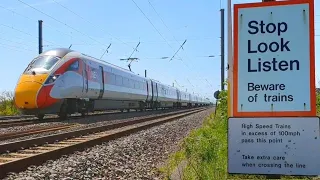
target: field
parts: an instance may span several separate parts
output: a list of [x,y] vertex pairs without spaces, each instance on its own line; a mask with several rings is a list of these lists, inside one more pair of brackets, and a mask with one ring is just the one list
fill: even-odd
[[[181,179],[191,180],[196,179],[206,180],[237,179],[267,179],[266,176],[244,175],[228,175],[227,170],[227,91],[225,91],[220,94],[220,101],[217,106],[216,113],[207,118],[203,124],[202,128],[192,131],[188,137],[180,144],[180,150],[172,155],[165,166],[160,169],[166,176],[169,180],[173,172],[178,166],[184,165],[183,171],[179,175]],[[281,176],[281,179],[318,179],[314,177],[305,177]],[[320,115],[320,94],[317,94],[317,111]]]

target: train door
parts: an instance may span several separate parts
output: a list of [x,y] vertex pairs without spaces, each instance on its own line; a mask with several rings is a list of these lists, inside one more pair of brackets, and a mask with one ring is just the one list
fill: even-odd
[[151,100],[153,103],[154,99],[154,90],[153,81],[151,81],[151,91],[152,95]]
[[100,92],[98,98],[99,99],[101,99],[103,97],[104,89],[104,73],[103,68],[104,67],[100,66],[99,67],[100,77],[99,75],[100,79],[99,77],[100,81]]
[[180,94],[178,90],[179,89],[176,89],[176,93],[177,97],[176,95],[177,99],[177,102],[180,102],[181,98],[180,99]]
[[83,91],[82,89],[83,94],[86,94],[88,91],[88,72],[87,68],[88,68],[86,64],[86,61],[83,60]]
[[158,101],[158,83],[155,83],[156,87],[155,90],[156,88],[156,101]]
[[146,101],[148,101],[149,97],[149,92],[148,81],[146,79],[146,83],[147,93]]

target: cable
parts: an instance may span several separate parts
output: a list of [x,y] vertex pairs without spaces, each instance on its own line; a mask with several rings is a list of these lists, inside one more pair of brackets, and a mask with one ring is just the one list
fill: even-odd
[[[33,19],[27,16],[25,16],[17,12],[12,10],[0,5],[0,8],[4,9],[18,15],[27,19],[31,21],[37,21],[37,19]],[[43,25],[49,27],[49,28],[54,30],[62,34],[64,34],[68,36],[73,39],[74,37],[71,35],[65,32],[61,31],[53,26],[50,25],[46,23],[43,23]],[[80,39],[80,41],[86,44],[88,44],[87,42]],[[45,38],[44,41],[46,41]]]
[[148,0],[149,4],[155,12],[164,25],[170,32],[173,36],[173,37],[175,40],[175,41],[179,42],[178,41],[173,34],[166,24],[165,24],[163,20],[159,14],[151,3],[150,0]]
[[[163,20],[159,14],[149,0],[148,0],[149,4],[155,12],[164,25],[170,32],[173,36],[176,41],[178,42],[172,32]],[[189,67],[183,60],[183,59],[178,56],[185,65],[186,66],[189,68]],[[221,0],[220,1],[220,7],[221,5]],[[208,80],[207,83],[209,83]],[[199,74],[198,76],[200,77]],[[190,81],[189,82],[190,84]]]
[[32,35],[31,34],[20,30],[15,28],[12,26],[10,26],[0,23],[0,25],[6,27],[10,29],[12,29],[21,33],[31,36],[34,36]]
[[[198,41],[210,39],[214,39],[217,37],[204,37],[202,38],[191,38],[193,39],[188,38],[188,41]],[[165,43],[167,42],[164,41],[139,41],[141,42],[140,43],[149,44]],[[95,46],[99,46],[99,44],[95,44],[79,43],[75,43],[72,45],[82,45]],[[186,40],[166,40],[169,42],[174,42],[181,43]],[[138,41],[127,41],[127,43],[132,43],[136,44],[139,43]],[[112,43],[115,44],[115,42]]]
[[70,29],[74,29],[73,30],[78,32],[79,33],[88,37],[92,40],[106,47],[109,45],[106,45],[96,40],[90,36],[76,29],[61,21],[57,19],[50,15],[49,15],[38,9],[20,0],[17,0],[20,2],[39,12],[47,16],[60,23],[70,28]]
[[[34,19],[32,19],[19,13],[17,13],[17,12],[12,10],[0,5],[0,8],[4,9],[18,15],[27,19],[31,21],[38,21]],[[52,29],[54,29],[59,32],[63,33],[63,32],[58,30],[51,26],[44,24],[43,25],[50,27]],[[43,40],[45,41],[49,43],[51,42],[49,42],[44,39]],[[66,33],[65,33],[65,34],[69,35]]]
[[14,43],[19,44],[30,47],[33,47],[29,45],[24,43],[18,42],[13,41],[8,39],[2,38],[0,36],[0,39],[6,41]]
[[158,33],[165,41],[171,48],[173,48],[163,36],[159,31],[154,25],[151,21],[142,10],[136,3],[134,0],[132,0],[136,6],[145,17],[145,19],[146,17],[149,22]]
[[103,31],[110,35],[111,37],[116,39],[126,45],[130,47],[131,47],[130,45],[124,42],[118,38],[114,36],[110,33],[106,31],[103,29],[101,29],[98,25],[98,27],[92,23],[81,16],[68,8],[55,0],[53,0],[54,2],[70,12],[79,17],[83,20],[92,25],[97,27],[98,28],[99,28]]
[[2,43],[0,41],[0,45],[7,47],[11,47],[21,50],[22,49],[23,50],[32,52],[32,50],[21,47],[16,46]]
[[[28,35],[32,37],[34,37],[32,34],[25,32],[21,30],[17,29],[12,26],[10,26],[3,24],[0,23],[0,25],[6,27],[10,29],[12,29],[21,33]],[[46,40],[43,41],[45,41],[52,44],[56,45],[58,45],[54,43]]]

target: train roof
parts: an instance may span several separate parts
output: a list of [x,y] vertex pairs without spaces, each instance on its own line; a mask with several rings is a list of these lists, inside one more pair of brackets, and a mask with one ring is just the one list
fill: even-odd
[[62,58],[63,57],[67,54],[71,52],[73,52],[73,50],[66,48],[54,48],[56,49],[51,49],[43,52],[38,56],[45,55],[50,55],[57,56]]

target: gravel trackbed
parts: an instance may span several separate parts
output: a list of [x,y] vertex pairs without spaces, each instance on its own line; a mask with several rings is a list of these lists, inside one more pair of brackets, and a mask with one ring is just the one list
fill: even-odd
[[61,180],[68,179],[124,179],[162,179],[163,177],[158,173],[157,169],[159,165],[166,161],[168,157],[168,155],[176,150],[180,141],[193,129],[200,127],[205,117],[214,112],[214,108],[211,108],[204,111],[170,122],[124,137],[98,145],[81,152],[76,152],[72,154],[53,161],[48,161],[40,166],[29,167],[26,171],[16,174],[10,174],[6,179],[57,179]]

